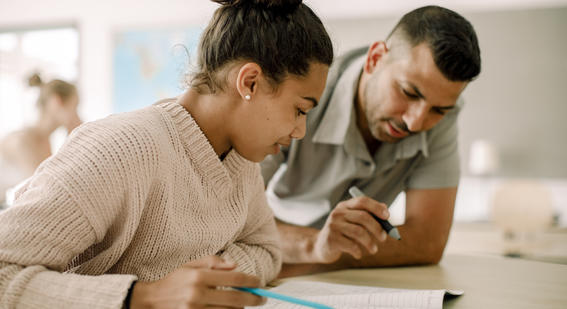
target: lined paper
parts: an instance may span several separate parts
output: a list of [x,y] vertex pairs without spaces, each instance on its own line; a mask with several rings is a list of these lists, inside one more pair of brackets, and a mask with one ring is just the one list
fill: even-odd
[[[363,308],[374,309],[442,309],[444,294],[461,295],[463,291],[453,290],[418,290],[392,289],[376,287],[333,284],[320,282],[302,281],[290,281],[270,290],[272,291],[303,299],[320,303],[339,309]],[[305,307],[273,299],[268,299],[268,302],[263,306],[253,308],[298,309],[304,309]]]

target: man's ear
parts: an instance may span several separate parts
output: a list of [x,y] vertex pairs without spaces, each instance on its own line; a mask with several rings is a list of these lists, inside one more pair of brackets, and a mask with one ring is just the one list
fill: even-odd
[[237,91],[243,100],[247,100],[248,101],[252,99],[254,95],[258,93],[258,83],[260,79],[262,74],[262,70],[258,64],[253,62],[249,62],[244,64],[240,69],[237,76],[236,83],[236,87]]
[[380,63],[384,59],[388,52],[388,49],[384,41],[377,41],[372,44],[369,49],[367,53],[366,61],[364,65],[364,72],[369,74],[373,73]]

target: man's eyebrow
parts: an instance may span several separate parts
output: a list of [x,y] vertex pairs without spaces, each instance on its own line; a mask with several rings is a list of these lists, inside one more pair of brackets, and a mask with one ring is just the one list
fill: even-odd
[[[412,83],[411,82],[407,82],[408,85],[415,91],[417,96],[425,100],[425,96],[419,91],[419,88]],[[450,105],[452,106],[435,106],[435,108],[442,110],[450,110],[455,108],[455,105]]]
[[318,105],[318,101],[315,98],[311,97],[301,97],[304,99],[312,102],[313,104],[313,108],[314,108]]

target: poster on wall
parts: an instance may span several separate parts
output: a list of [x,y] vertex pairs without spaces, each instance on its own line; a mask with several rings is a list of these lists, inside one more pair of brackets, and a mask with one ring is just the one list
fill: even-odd
[[132,30],[115,32],[113,39],[113,112],[116,113],[129,111],[148,106],[159,100],[180,95],[186,88],[186,76],[190,71],[195,59],[201,28],[197,26],[174,29]]

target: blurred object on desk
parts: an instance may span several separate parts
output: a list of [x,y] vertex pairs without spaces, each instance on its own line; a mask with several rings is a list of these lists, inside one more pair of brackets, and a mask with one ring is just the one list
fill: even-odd
[[492,215],[495,225],[501,232],[504,241],[503,254],[511,256],[521,256],[528,253],[537,241],[538,235],[550,227],[553,221],[553,210],[551,194],[550,190],[542,184],[533,180],[510,180],[501,183],[495,190],[491,206]]
[[[447,245],[445,250],[445,254],[467,254],[497,256],[503,256],[508,245],[506,241],[502,236],[502,232],[496,225],[491,222],[454,222]],[[518,256],[522,259],[561,264],[567,264],[567,228],[553,227],[549,228],[534,235],[530,242],[523,246],[522,255]]]

